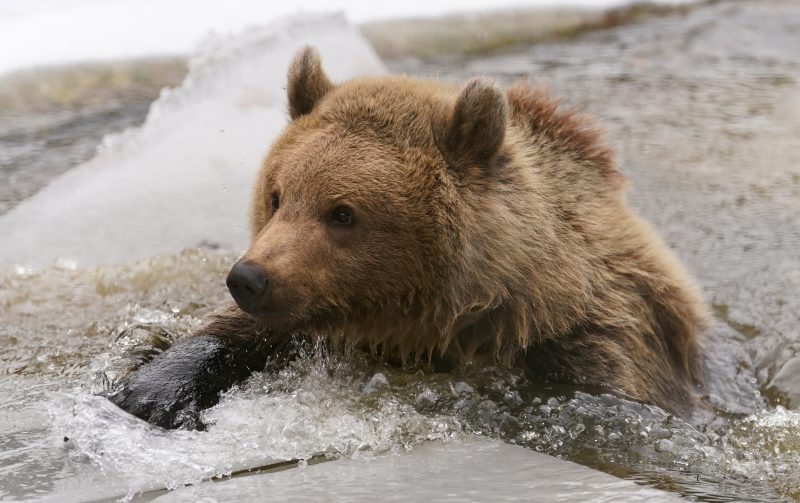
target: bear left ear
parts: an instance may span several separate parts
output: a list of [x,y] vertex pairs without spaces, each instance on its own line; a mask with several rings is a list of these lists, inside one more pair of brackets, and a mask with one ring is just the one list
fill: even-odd
[[332,89],[333,85],[322,68],[318,52],[312,46],[306,46],[297,52],[290,65],[288,75],[287,90],[290,116],[292,120],[311,112],[318,102]]
[[466,84],[457,99],[445,129],[443,140],[440,148],[449,162],[457,169],[468,170],[486,167],[501,147],[504,139],[508,112],[507,99],[503,92],[494,85],[479,79],[474,79]]

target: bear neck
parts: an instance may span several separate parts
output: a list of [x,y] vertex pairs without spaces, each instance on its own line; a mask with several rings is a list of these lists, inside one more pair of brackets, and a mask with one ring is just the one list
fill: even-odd
[[454,352],[468,355],[480,350],[489,350],[506,360],[520,350],[568,331],[583,323],[591,310],[591,261],[585,250],[585,238],[563,215],[565,209],[563,195],[539,166],[570,163],[569,160],[531,144],[527,135],[512,123],[507,131],[504,146],[480,179],[470,180],[456,188],[458,205],[452,205],[452,218],[461,220],[453,226],[460,231],[453,246],[460,251],[461,260],[451,264],[449,296],[453,318],[446,337]]

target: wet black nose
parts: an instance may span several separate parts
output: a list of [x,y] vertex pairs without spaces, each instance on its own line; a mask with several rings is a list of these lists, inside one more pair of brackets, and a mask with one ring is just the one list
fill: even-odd
[[243,310],[252,314],[256,310],[266,294],[269,288],[269,279],[266,271],[261,267],[253,263],[240,261],[233,266],[227,278],[226,283],[232,296],[236,302]]

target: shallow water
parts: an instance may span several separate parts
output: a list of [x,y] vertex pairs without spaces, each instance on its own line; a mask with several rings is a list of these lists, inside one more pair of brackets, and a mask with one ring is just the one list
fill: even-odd
[[[800,354],[800,136],[800,62],[793,48],[800,46],[800,7],[789,2],[720,4],[697,11],[687,18],[667,18],[590,35],[569,43],[543,45],[489,58],[434,66],[397,64],[395,70],[460,79],[482,72],[504,82],[527,76],[547,79],[553,92],[600,117],[632,186],[630,202],[660,230],[698,279],[715,311],[715,322],[706,335],[709,410],[684,421],[653,407],[566,386],[541,386],[514,372],[479,363],[449,374],[434,374],[423,368],[397,369],[364,354],[322,354],[302,359],[278,374],[257,374],[204,414],[208,432],[162,432],[131,418],[92,393],[105,388],[130,362],[131,348],[150,348],[155,337],[185,337],[228,298],[223,279],[237,252],[193,247],[183,252],[95,268],[76,267],[69,260],[45,269],[7,268],[0,275],[0,343],[6,350],[0,357],[0,499],[101,499],[178,486],[288,459],[346,459],[284,472],[281,478],[248,477],[140,497],[191,501],[233,484],[243,494],[294,494],[298,483],[335,477],[337,463],[353,464],[369,459],[391,471],[403,465],[402,451],[420,452],[423,460],[437,459],[433,439],[454,457],[471,448],[474,435],[502,440],[700,501],[775,501],[800,497]],[[505,451],[495,459],[530,467],[533,484],[538,468]],[[505,471],[492,478],[511,485],[520,474]],[[452,475],[441,475],[441,486],[452,482]]]

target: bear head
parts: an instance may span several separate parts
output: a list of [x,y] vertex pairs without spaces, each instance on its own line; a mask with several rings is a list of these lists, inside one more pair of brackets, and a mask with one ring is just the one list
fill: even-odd
[[[229,274],[228,287],[239,306],[271,330],[310,332],[354,342],[363,342],[407,357],[454,350],[467,354],[489,344],[497,353],[527,345],[533,321],[539,330],[564,330],[561,319],[576,319],[588,287],[581,255],[552,245],[557,232],[532,170],[519,168],[532,154],[519,152],[524,134],[511,130],[507,94],[483,80],[472,80],[463,87],[404,77],[364,78],[336,85],[325,75],[316,52],[308,47],[298,53],[290,67],[287,86],[290,123],[271,147],[255,183],[251,208],[251,245]],[[536,276],[541,292],[530,285]]]

